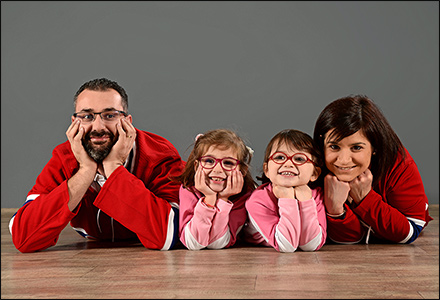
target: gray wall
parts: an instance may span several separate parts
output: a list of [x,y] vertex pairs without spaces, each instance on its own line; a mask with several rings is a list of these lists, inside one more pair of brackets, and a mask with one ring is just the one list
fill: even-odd
[[195,135],[210,129],[224,127],[237,130],[254,150],[253,175],[259,174],[264,150],[270,138],[282,129],[295,128],[312,134],[315,121],[321,110],[334,99],[354,93],[366,94],[378,104],[417,163],[431,203],[439,203],[439,2],[256,2],[104,2],[23,2],[1,1],[1,207],[20,207],[55,146],[66,140],[65,132],[73,112],[72,96],[83,82],[99,77],[107,77],[120,83],[129,93],[129,108],[136,127],[156,133],[169,139],[186,160]]

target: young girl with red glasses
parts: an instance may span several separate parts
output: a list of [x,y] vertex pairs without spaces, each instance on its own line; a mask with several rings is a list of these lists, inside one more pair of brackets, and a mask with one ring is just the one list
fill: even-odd
[[273,137],[266,148],[264,159],[262,178],[257,178],[263,182],[252,194],[246,204],[249,220],[245,230],[247,241],[253,244],[273,247],[280,252],[294,252],[298,248],[304,251],[315,251],[322,247],[326,239],[326,217],[321,188],[312,186],[314,182],[319,176],[321,171],[319,162],[320,156],[315,147],[313,139],[308,135],[298,130],[288,129],[280,132]]
[[216,129],[197,136],[194,147],[189,156],[183,173],[175,179],[181,183],[179,195],[180,204],[179,213],[179,234],[181,242],[190,250],[199,250],[204,248],[213,249],[220,249],[230,247],[236,243],[238,234],[242,228],[247,218],[245,207],[245,201],[256,187],[249,170],[249,165],[252,155],[252,151],[237,134],[232,131],[224,129]]

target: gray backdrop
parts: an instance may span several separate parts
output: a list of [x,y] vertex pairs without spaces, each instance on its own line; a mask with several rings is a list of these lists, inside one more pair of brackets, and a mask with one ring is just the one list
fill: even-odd
[[122,2],[117,1],[77,2],[1,2],[1,207],[21,207],[39,172],[50,158],[52,149],[66,139],[65,133],[73,110],[72,96],[84,81],[104,76],[120,83],[129,94],[129,112],[133,115],[135,127],[162,135],[174,144],[183,158],[187,159],[192,142],[197,134],[211,129],[223,127],[236,130],[255,151],[252,167],[253,175],[259,175],[264,150],[270,138],[282,129],[293,128],[312,134],[316,119],[323,108],[331,101],[350,94],[365,94],[377,103],[417,163],[431,203],[439,203],[439,7],[438,1],[418,2],[287,2]]

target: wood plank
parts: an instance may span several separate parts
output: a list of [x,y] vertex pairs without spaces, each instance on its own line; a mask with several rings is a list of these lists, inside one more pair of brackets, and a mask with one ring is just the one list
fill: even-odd
[[79,299],[102,298],[134,298],[241,299],[307,298],[348,299],[382,298],[417,299],[439,299],[439,205],[431,205],[430,210],[434,219],[415,242],[409,245],[381,244],[334,245],[330,244],[315,252],[279,253],[271,248],[242,245],[230,249],[190,251],[182,248],[169,251],[147,250],[141,244],[113,243],[99,243],[85,240],[70,228],[64,229],[56,246],[43,251],[23,254],[16,250],[12,243],[7,224],[16,209],[2,209],[1,230],[1,298],[29,299],[42,298],[75,298]]

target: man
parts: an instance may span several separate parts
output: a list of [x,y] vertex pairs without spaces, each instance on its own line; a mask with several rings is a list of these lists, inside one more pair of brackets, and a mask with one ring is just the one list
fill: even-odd
[[179,184],[171,181],[169,177],[177,175],[182,171],[184,164],[174,146],[167,140],[157,135],[136,129],[132,124],[132,116],[127,113],[128,105],[128,97],[124,89],[115,82],[104,78],[89,81],[81,86],[74,97],[75,112],[71,118],[72,122],[66,132],[67,141],[59,145],[53,150],[52,157],[37,178],[35,185],[29,192],[25,203],[11,219],[9,227],[15,247],[22,252],[31,252],[41,250],[55,245],[61,232],[69,222],[76,231],[87,238],[112,241],[138,239],[146,248],[166,250],[170,249],[178,239],[178,198]]

